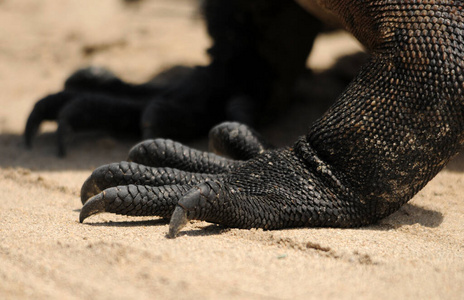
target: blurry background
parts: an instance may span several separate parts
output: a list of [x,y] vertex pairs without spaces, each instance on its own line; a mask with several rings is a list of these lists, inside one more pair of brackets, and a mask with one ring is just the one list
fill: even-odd
[[[59,91],[62,87],[65,79],[76,69],[92,65],[108,68],[125,80],[133,82],[144,82],[160,71],[177,63],[190,66],[208,63],[208,58],[205,51],[210,43],[198,8],[199,0],[144,0],[138,1],[104,0],[95,1],[91,0],[2,0],[0,4],[0,100],[2,107],[0,114],[0,144],[10,146],[6,159],[11,162],[26,155],[36,154],[46,158],[57,153],[53,134],[38,135],[33,153],[26,153],[18,145],[28,115],[36,101],[47,94]],[[345,85],[356,72],[363,56],[345,60],[344,65],[333,72],[319,74],[335,63],[338,58],[357,52],[361,49],[358,43],[343,31],[319,36],[308,64],[316,73],[308,73],[298,86],[299,102],[276,123],[262,130],[278,146],[289,144],[306,131],[311,122],[322,114],[342,90]],[[106,135],[88,136],[77,135],[69,147],[69,156],[77,155],[83,151],[95,153],[94,159],[122,159],[132,141],[125,145]],[[41,132],[52,132],[57,128],[55,123],[44,123]],[[205,143],[201,142],[195,146],[202,148]]]

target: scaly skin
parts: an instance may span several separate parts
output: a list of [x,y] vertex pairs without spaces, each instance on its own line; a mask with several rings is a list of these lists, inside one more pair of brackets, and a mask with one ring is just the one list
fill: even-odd
[[[90,215],[104,211],[137,215],[151,214],[166,217],[172,213],[169,236],[174,237],[189,219],[199,219],[234,227],[275,229],[288,227],[309,226],[351,227],[371,224],[397,210],[435,176],[464,143],[464,3],[460,1],[408,1],[404,0],[350,1],[321,0],[325,8],[337,15],[341,23],[359,39],[372,54],[372,58],[328,112],[311,127],[307,135],[300,138],[290,149],[266,150],[259,137],[244,126],[233,123],[224,124],[213,131],[212,143],[221,145],[219,149],[227,149],[227,142],[235,147],[230,160],[212,154],[196,152],[166,140],[146,141],[133,148],[130,157],[135,163],[152,164],[161,175],[154,176],[170,179],[159,183],[152,179],[147,187],[128,176],[124,186],[117,186],[116,173],[127,174],[124,169],[94,173],[83,186],[84,204],[80,218],[81,222]],[[85,202],[89,194],[97,195]],[[163,172],[166,167],[175,168]],[[136,175],[147,175],[143,171]]]

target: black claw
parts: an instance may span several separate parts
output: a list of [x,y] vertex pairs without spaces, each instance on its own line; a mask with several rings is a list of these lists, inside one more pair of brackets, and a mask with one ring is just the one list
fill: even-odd
[[181,229],[186,225],[188,221],[187,214],[186,210],[182,207],[181,206],[177,206],[174,211],[171,218],[169,226],[169,231],[167,235],[168,238],[175,238]]
[[175,238],[181,229],[185,226],[189,219],[187,215],[187,211],[193,211],[199,204],[202,193],[201,189],[197,188],[193,188],[182,197],[179,201],[172,215],[169,227],[169,231],[168,236],[170,238]]
[[211,202],[220,191],[217,183],[209,181],[196,187],[191,189],[179,200],[171,218],[168,236],[170,238],[174,238],[190,219],[195,219],[199,217],[204,213],[204,209],[207,205],[207,202]]
[[97,195],[88,200],[83,207],[80,213],[79,220],[80,223],[83,223],[84,220],[90,216],[101,213],[106,211],[105,207],[104,192],[102,193]]

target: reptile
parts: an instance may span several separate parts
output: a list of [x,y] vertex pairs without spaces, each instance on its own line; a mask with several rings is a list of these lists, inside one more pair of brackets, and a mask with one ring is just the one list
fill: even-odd
[[[225,117],[233,121],[220,124],[210,131],[210,146],[214,153],[195,150],[169,139],[156,138],[143,141],[131,149],[128,161],[106,165],[96,169],[82,186],[81,197],[84,204],[80,214],[80,222],[92,215],[103,212],[131,215],[152,215],[170,219],[168,237],[175,237],[189,220],[202,220],[230,227],[276,229],[295,227],[357,227],[372,224],[396,211],[430,181],[462,147],[464,140],[464,2],[448,0],[322,0],[277,1],[246,0],[205,1],[204,8],[210,34],[215,41],[209,51],[213,59],[209,66],[195,69],[186,76],[190,89],[186,88],[185,81],[176,84],[182,88],[171,100],[191,94],[195,106],[185,120],[209,118],[214,123]],[[268,145],[256,131],[239,121],[252,125],[256,109],[265,104],[270,114],[284,100],[291,84],[304,67],[304,62],[316,35],[323,28],[319,20],[341,25],[358,39],[372,56],[328,111],[309,127],[308,132],[289,147],[276,149]],[[146,129],[162,136],[153,122],[165,122],[172,114],[155,121],[151,113]],[[172,108],[151,103],[166,114]],[[195,96],[207,95],[200,104]],[[222,112],[212,116],[210,111],[218,111]],[[221,94],[216,102],[209,101]],[[205,93],[205,77],[208,88]]]

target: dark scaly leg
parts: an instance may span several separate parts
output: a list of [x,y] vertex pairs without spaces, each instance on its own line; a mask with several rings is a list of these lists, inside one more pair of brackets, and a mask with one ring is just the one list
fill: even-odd
[[372,207],[372,218],[376,220],[390,214],[406,202],[433,178],[462,147],[464,123],[464,78],[462,74],[464,66],[464,15],[459,3],[447,2],[433,4],[422,2],[413,4],[406,1],[368,1],[362,6],[349,1],[327,1],[327,5],[340,15],[347,27],[372,52],[373,57],[333,107],[314,125],[305,139],[307,145],[315,150],[318,156],[344,177],[346,182]]
[[[462,73],[464,66],[464,15],[459,2],[410,3],[410,1],[342,1],[328,0],[324,3],[337,14],[345,25],[372,53],[372,58],[339,99],[322,118],[312,125],[308,134],[297,141],[292,148],[260,151],[246,150],[257,155],[245,161],[225,161],[223,171],[192,187],[188,192],[176,195],[170,204],[175,204],[168,235],[174,237],[189,219],[199,219],[234,227],[275,229],[302,226],[323,226],[350,227],[371,224],[395,211],[406,202],[443,168],[447,161],[461,149],[464,142],[464,80]],[[187,161],[186,167],[198,167],[199,158],[210,155],[198,153]],[[92,203],[102,211],[109,211],[102,206],[109,201],[96,200]],[[86,204],[81,215],[81,222],[90,214]],[[251,132],[245,134],[235,131],[243,136],[237,141],[246,141]],[[129,203],[139,195],[135,192],[125,200]],[[156,207],[156,196],[153,200]]]

